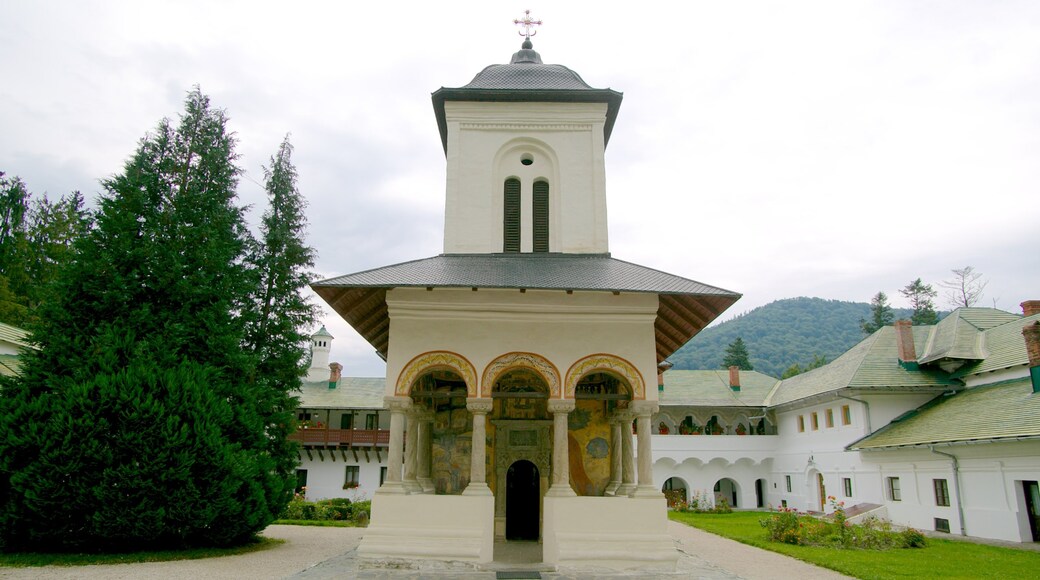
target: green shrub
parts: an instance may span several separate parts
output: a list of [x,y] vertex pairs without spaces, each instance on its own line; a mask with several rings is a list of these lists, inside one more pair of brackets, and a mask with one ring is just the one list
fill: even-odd
[[912,528],[906,528],[901,533],[904,548],[922,548],[926,546],[927,542],[926,538],[923,533],[916,529]]

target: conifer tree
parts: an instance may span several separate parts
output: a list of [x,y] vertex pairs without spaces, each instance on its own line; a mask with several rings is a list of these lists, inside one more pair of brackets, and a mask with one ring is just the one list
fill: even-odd
[[880,290],[871,300],[871,320],[860,319],[861,328],[865,334],[869,336],[881,328],[888,325],[892,324],[894,318],[894,314],[891,307],[888,303],[887,295]]
[[938,322],[938,316],[935,310],[933,300],[938,294],[929,284],[924,284],[919,277],[900,290],[900,293],[909,300],[913,311],[911,318],[912,325],[931,325]]
[[293,149],[287,135],[265,171],[265,184],[269,205],[262,218],[260,239],[253,245],[248,261],[253,277],[253,289],[247,314],[245,348],[259,360],[251,380],[270,397],[262,402],[271,426],[272,457],[278,461],[282,470],[294,472],[297,461],[296,448],[285,439],[291,426],[295,400],[290,394],[300,389],[309,336],[304,331],[314,325],[317,308],[301,294],[313,278],[310,270],[314,265],[314,250],[304,243],[306,224],[305,201],[296,187],[297,173],[291,159]]
[[734,341],[727,346],[722,365],[723,368],[728,368],[731,366],[736,366],[743,370],[754,370],[749,358],[749,354],[746,346],[741,337],[737,337]]
[[32,328],[32,341],[40,348],[23,356],[23,375],[3,383],[0,401],[0,541],[9,549],[46,545],[55,549],[119,550],[237,543],[253,536],[279,513],[291,494],[292,474],[270,453],[269,416],[264,410],[270,395],[248,379],[256,367],[255,356],[242,348],[245,336],[243,316],[252,281],[243,262],[249,237],[235,195],[238,173],[234,138],[227,128],[227,116],[196,88],[188,96],[178,125],[165,120],[143,140],[121,174],[105,181],[95,227],[75,245],[76,259],[63,269],[56,286],[56,299],[40,306],[40,322]]

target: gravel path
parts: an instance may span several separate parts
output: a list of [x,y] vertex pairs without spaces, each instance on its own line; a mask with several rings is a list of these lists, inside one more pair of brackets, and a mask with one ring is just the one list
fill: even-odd
[[[354,558],[355,550],[365,530],[360,528],[334,528],[273,525],[264,532],[265,536],[287,540],[285,544],[261,552],[218,558],[152,563],[67,567],[0,568],[0,579],[166,580],[171,579],[206,580],[239,579],[262,580],[266,579],[327,580],[358,578],[369,580],[420,578],[431,580],[466,579],[495,579],[495,572],[435,563],[426,564],[417,569],[397,570],[377,569],[360,563]],[[631,573],[613,575],[622,578],[637,578],[725,580],[772,580],[790,578],[802,580],[825,580],[847,578],[839,574],[788,557],[749,546],[670,521],[669,529],[681,554],[676,574],[650,575]],[[542,578],[558,580],[582,580],[605,577],[602,571],[542,572]]]

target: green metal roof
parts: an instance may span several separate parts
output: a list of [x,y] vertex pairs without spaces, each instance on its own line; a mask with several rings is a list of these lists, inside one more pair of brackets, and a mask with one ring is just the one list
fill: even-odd
[[741,390],[735,392],[729,385],[729,370],[670,370],[664,373],[664,390],[660,392],[659,401],[661,406],[701,406],[730,407],[763,406],[766,398],[779,381],[775,378],[755,371],[740,371]]
[[[960,384],[940,372],[928,369],[908,369],[899,364],[895,328],[887,325],[877,331],[827,365],[782,381],[765,403],[770,406],[780,405],[843,389],[869,390],[873,389],[928,390],[941,390],[947,386]],[[913,327],[915,348],[923,347],[932,327]]]
[[1040,393],[1033,393],[1030,379],[1021,378],[963,390],[953,395],[938,398],[890,423],[873,434],[849,445],[849,450],[858,450],[1012,439],[1024,437],[1040,437]]
[[959,377],[1004,369],[1029,364],[1022,329],[1027,325],[1040,322],[1040,314],[1027,317],[1018,317],[1011,321],[983,332],[983,343],[988,355],[984,360],[962,367],[952,376]]
[[991,328],[1017,320],[1020,316],[992,308],[958,308],[936,325],[926,345],[919,353],[918,360],[922,365],[942,359],[983,360],[989,355],[982,341],[982,332]]
[[303,383],[299,396],[300,400],[300,407],[306,408],[351,409],[384,409],[385,378],[379,377],[371,378],[343,377],[338,382],[335,389],[329,389],[329,381],[309,382]]

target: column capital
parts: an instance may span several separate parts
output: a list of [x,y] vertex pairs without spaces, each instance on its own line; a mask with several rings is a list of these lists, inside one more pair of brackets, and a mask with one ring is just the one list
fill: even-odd
[[409,397],[393,396],[384,397],[384,403],[391,412],[407,412],[412,407],[413,403],[412,399]]
[[633,413],[638,417],[644,416],[648,417],[659,411],[659,404],[655,401],[634,401],[630,404],[631,412]]
[[568,413],[574,411],[576,404],[574,399],[548,399],[547,406],[549,412],[554,414],[557,413]]
[[635,418],[635,414],[631,410],[626,410],[618,409],[613,412],[610,417],[610,421],[615,422],[620,424],[629,423]]
[[423,406],[416,405],[412,407],[411,413],[416,421],[425,422],[429,422],[433,421],[435,417],[435,412]]
[[466,404],[467,409],[472,413],[479,414],[486,414],[491,412],[493,408],[493,401],[489,398],[468,398]]

